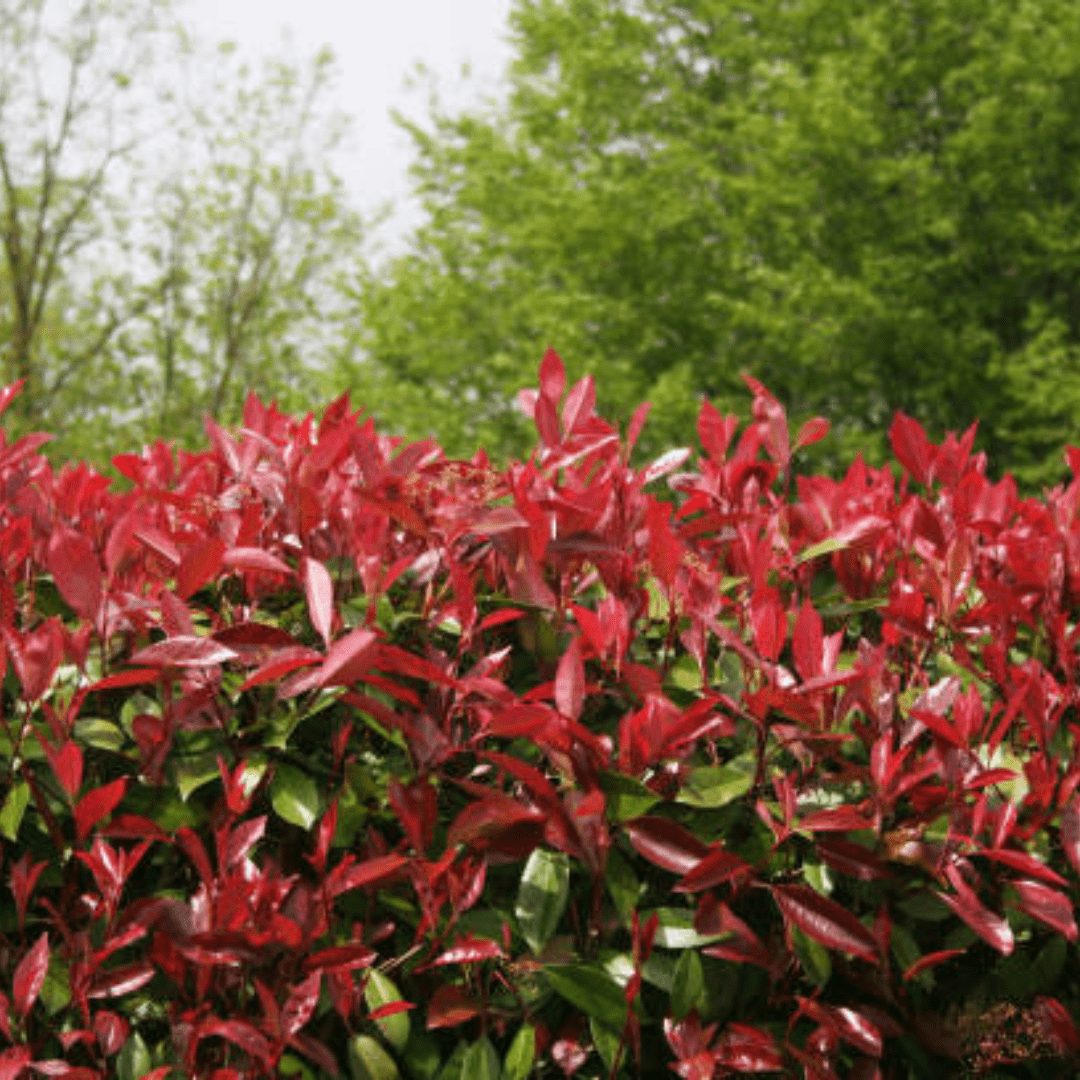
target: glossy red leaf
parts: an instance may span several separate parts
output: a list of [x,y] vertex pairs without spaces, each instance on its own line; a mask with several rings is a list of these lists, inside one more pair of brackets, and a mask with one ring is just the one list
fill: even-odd
[[139,651],[131,657],[131,664],[145,666],[174,667],[200,667],[215,666],[239,658],[237,653],[209,637],[189,636],[179,636],[169,638]]
[[79,746],[74,741],[68,741],[58,748],[47,745],[46,750],[50,765],[58,782],[68,798],[73,800],[81,786],[83,770],[83,755]]
[[784,1058],[771,1033],[751,1025],[733,1022],[727,1026],[716,1047],[716,1058],[719,1063],[736,1073],[750,1073],[783,1071],[785,1067]]
[[471,934],[465,934],[458,939],[453,946],[443,952],[429,964],[433,967],[476,963],[497,959],[505,959],[505,954],[497,942],[490,939],[477,937]]
[[48,864],[44,861],[36,864],[31,863],[29,853],[24,851],[19,860],[12,865],[10,874],[12,891],[15,901],[20,933],[23,931],[28,904],[41,874]]
[[560,659],[555,680],[555,700],[560,713],[574,720],[579,719],[585,694],[585,673],[579,638],[575,636],[572,640]]
[[372,1021],[375,1021],[402,1013],[416,1008],[415,1004],[404,1000],[400,1000],[387,1003],[369,1012],[367,1018]]
[[224,554],[223,565],[232,570],[292,575],[292,568],[276,556],[260,548],[243,546],[230,549]]
[[873,935],[848,911],[835,902],[806,886],[796,885],[776,885],[771,887],[772,894],[786,922],[797,927],[810,937],[829,948],[848,953],[872,963],[878,962],[877,947]]
[[480,1014],[481,1008],[479,1003],[465,994],[459,987],[453,984],[444,984],[437,988],[429,1001],[427,1009],[427,1029],[437,1029],[457,1026],[470,1020]]
[[88,791],[75,807],[74,812],[77,844],[82,844],[96,825],[105,817],[113,812],[122,800],[126,791],[128,781],[126,777],[121,777],[102,786]]
[[823,657],[823,625],[820,616],[808,598],[801,607],[793,629],[792,648],[796,670],[804,682],[821,674]]
[[241,692],[263,684],[277,680],[302,668],[310,668],[322,663],[324,657],[316,651],[305,646],[296,645],[279,650],[247,678],[238,689]]
[[104,1055],[111,1056],[119,1052],[128,1037],[130,1030],[130,1026],[125,1018],[114,1012],[107,1010],[101,1010],[94,1014],[93,1021],[93,1029],[99,1048]]
[[264,836],[267,820],[266,815],[261,815],[255,818],[241,822],[229,832],[221,856],[224,867],[230,869],[235,866],[250,853],[251,849]]
[[1015,943],[1013,935],[1007,922],[983,906],[972,889],[963,879],[953,865],[946,869],[950,882],[957,891],[955,896],[939,892],[935,894],[949,907],[980,937],[1003,955],[1009,955],[1013,950]]
[[309,557],[305,557],[302,563],[302,576],[309,615],[312,625],[323,640],[327,648],[330,648],[333,619],[333,608],[334,590],[332,578],[322,563]]
[[966,951],[962,949],[948,949],[933,952],[925,955],[905,970],[903,976],[905,981],[909,980],[922,972],[962,954]]
[[1040,882],[1028,880],[1016,880],[1009,883],[1018,893],[1020,907],[1025,913],[1056,930],[1073,943],[1077,940],[1078,932],[1073,905],[1067,895]]
[[800,427],[795,443],[796,448],[800,448],[810,446],[826,437],[830,429],[830,423],[826,418],[816,417],[807,421]]
[[934,457],[934,449],[930,444],[922,427],[916,420],[898,411],[889,430],[889,437],[893,452],[899,462],[916,481],[926,485]]
[[59,530],[52,535],[48,546],[47,566],[63,599],[76,614],[90,622],[95,621],[100,607],[103,593],[103,581],[100,563],[92,545],[87,537],[71,530]]
[[1074,794],[1068,803],[1061,808],[1060,823],[1060,835],[1061,843],[1067,858],[1076,873],[1080,876],[1080,794]]
[[829,832],[860,831],[872,828],[872,823],[853,806],[838,806],[825,808],[809,813],[798,821],[798,829],[811,832]]
[[738,875],[753,871],[753,867],[737,855],[722,848],[717,848],[700,860],[673,889],[677,892],[696,892],[716,887]]
[[714,405],[706,399],[702,399],[697,420],[697,432],[702,448],[715,463],[720,464],[724,461],[728,448],[738,426],[738,419],[734,416],[722,417]]
[[25,1019],[40,994],[48,969],[50,952],[47,932],[43,932],[18,964],[14,972],[12,1004],[16,1015],[21,1019]]
[[750,611],[755,647],[761,656],[770,661],[775,661],[779,656],[784,646],[787,634],[787,618],[779,599],[774,590],[770,588],[755,594],[751,600]]
[[33,1059],[33,1055],[30,1049],[24,1046],[16,1046],[3,1050],[0,1054],[0,1080],[18,1080]]
[[319,684],[325,686],[343,685],[357,679],[370,668],[373,657],[373,649],[377,642],[377,636],[374,631],[366,629],[357,629],[334,642],[319,672]]
[[1051,884],[1067,887],[1067,882],[1052,869],[1030,854],[1012,849],[998,849],[990,848],[979,850],[976,854],[1033,877],[1039,878]]
[[294,986],[281,1012],[281,1027],[284,1035],[291,1036],[301,1029],[311,1017],[318,1002],[320,989],[321,973],[313,970],[300,984]]
[[839,838],[818,838],[816,846],[822,861],[833,869],[862,881],[882,880],[893,876],[888,868],[873,851],[856,842]]
[[221,570],[226,546],[219,536],[211,536],[196,541],[182,553],[176,576],[176,594],[182,600],[186,600],[196,592],[216,577]]
[[573,435],[578,427],[586,424],[593,416],[596,398],[595,383],[592,375],[586,375],[573,386],[567,396],[562,412],[563,429],[568,436]]
[[561,435],[557,411],[554,403],[546,395],[542,395],[536,400],[534,418],[542,445],[548,448],[558,446],[561,441]]
[[1045,1031],[1056,1045],[1059,1053],[1063,1056],[1080,1052],[1080,1032],[1071,1014],[1057,999],[1044,996],[1036,997],[1033,1008]]
[[564,366],[559,355],[550,345],[545,351],[539,367],[539,384],[541,394],[549,399],[552,403],[556,403],[561,399],[565,389],[566,379]]
[[643,816],[624,824],[623,828],[634,849],[644,858],[662,868],[681,875],[689,875],[710,853],[709,848],[700,839],[678,824],[666,818]]
[[314,971],[341,972],[369,967],[379,959],[378,954],[362,941],[343,945],[329,947],[309,955],[304,961],[304,971]]
[[339,872],[330,876],[327,881],[328,890],[331,896],[335,897],[346,891],[361,887],[370,887],[396,874],[408,861],[405,857],[394,854],[373,857],[358,864],[354,864],[344,868],[338,867]]

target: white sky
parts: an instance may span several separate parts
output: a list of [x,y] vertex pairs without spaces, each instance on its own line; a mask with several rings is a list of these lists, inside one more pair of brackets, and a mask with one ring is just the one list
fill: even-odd
[[[283,33],[289,36],[288,54],[304,59],[328,44],[335,53],[339,75],[335,95],[326,104],[353,117],[349,153],[341,158],[341,173],[358,209],[369,214],[388,199],[394,201],[396,213],[380,235],[387,245],[398,246],[405,231],[419,219],[417,208],[407,203],[410,139],[390,120],[391,107],[419,120],[427,115],[427,90],[423,84],[410,91],[405,84],[421,61],[434,77],[441,105],[453,112],[480,102],[484,96],[500,94],[503,71],[511,55],[506,39],[507,19],[513,0],[228,0],[187,0],[181,10],[196,36],[211,44],[230,39],[250,58],[282,52]],[[462,78],[461,70],[466,62],[472,70],[468,80]]]

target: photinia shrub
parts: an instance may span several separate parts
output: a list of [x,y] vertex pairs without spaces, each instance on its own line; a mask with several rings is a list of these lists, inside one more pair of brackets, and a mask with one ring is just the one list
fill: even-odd
[[752,418],[746,426],[702,403],[697,441],[638,468],[630,459],[648,407],[639,408],[624,435],[596,415],[592,379],[567,388],[562,363],[550,350],[520,404],[535,420],[539,444],[529,459],[496,470],[483,455],[451,462],[433,442],[400,446],[339,399],[320,418],[291,419],[251,398],[238,432],[207,423],[208,449],[193,455],[160,444],[114,460],[125,490],[81,464],[52,471],[33,435],[0,448],[0,1079],[270,1076],[506,1080],[676,1075],[691,1080],[755,1073],[820,1078],[1074,1075],[1080,1051],[1076,892],[1080,863],[1077,643],[1080,632],[1080,480],[1024,501],[1009,478],[992,484],[969,431],[934,446],[916,421],[899,414],[889,431],[899,470],[854,462],[842,480],[798,473],[798,452],[828,431],[818,418],[791,435],[782,405],[751,378]]

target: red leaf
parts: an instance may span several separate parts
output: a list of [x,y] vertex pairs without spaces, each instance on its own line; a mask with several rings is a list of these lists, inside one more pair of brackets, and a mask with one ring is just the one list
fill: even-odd
[[1080,876],[1080,794],[1075,794],[1069,803],[1061,809],[1060,830],[1060,839],[1066,855],[1075,872]]
[[245,680],[237,690],[240,692],[276,679],[305,667],[313,667],[324,660],[321,654],[304,646],[291,646],[276,653]]
[[1007,866],[1012,869],[1060,886],[1067,887],[1067,881],[1032,855],[1010,849],[990,849],[982,850],[975,853]]
[[555,700],[560,713],[576,721],[580,717],[585,691],[585,673],[579,638],[574,636],[559,662],[555,683]]
[[282,1033],[287,1037],[293,1035],[305,1025],[313,1013],[319,998],[321,975],[320,971],[313,971],[298,985],[293,988],[281,1014],[281,1023]]
[[554,349],[549,346],[546,350],[539,368],[539,383],[541,394],[555,404],[561,399],[565,389],[566,380],[564,367],[560,357]]
[[652,863],[677,874],[686,875],[696,868],[710,853],[709,849],[702,841],[678,824],[665,818],[644,816],[627,823],[623,827],[632,845],[639,854]]
[[561,440],[561,435],[556,407],[546,395],[541,395],[536,402],[534,418],[542,444],[547,447],[559,446]]
[[948,906],[980,937],[1003,955],[1010,955],[1015,943],[1009,924],[983,906],[972,889],[962,878],[954,866],[949,866],[946,871],[950,881],[957,891],[957,895],[953,896],[939,892],[935,894]]
[[755,646],[759,654],[768,661],[776,661],[784,646],[787,634],[787,618],[776,592],[769,588],[756,593],[752,598],[750,607]]
[[673,890],[677,892],[696,892],[714,887],[739,874],[753,869],[749,863],[733,853],[722,848],[717,848],[697,863]]
[[1068,896],[1040,882],[1025,880],[1017,880],[1010,883],[1018,893],[1021,909],[1030,916],[1042,922],[1061,933],[1071,942],[1076,942],[1078,935],[1078,931],[1074,916],[1073,906]]
[[795,623],[792,640],[792,647],[796,670],[804,682],[821,674],[823,655],[823,626],[820,616],[808,598],[803,604]]
[[77,843],[82,844],[96,824],[115,809],[124,797],[127,785],[127,778],[122,777],[99,788],[90,790],[77,804],[74,811]]
[[373,1021],[381,1019],[414,1009],[416,1005],[410,1002],[400,1000],[387,1003],[368,1013],[368,1019]]
[[962,954],[966,951],[962,949],[949,949],[938,951],[925,955],[905,970],[903,977],[906,982],[923,971]]
[[451,965],[476,963],[494,959],[505,959],[505,954],[497,942],[490,939],[476,937],[471,934],[466,934],[458,939],[456,943],[431,962],[431,967]]
[[732,438],[738,426],[738,419],[734,415],[723,419],[718,410],[707,399],[703,399],[697,421],[697,431],[702,447],[710,459],[717,464],[722,464],[725,458]]
[[239,623],[214,631],[210,637],[229,648],[237,650],[247,648],[255,650],[298,648],[299,644],[293,636],[280,628],[269,624],[248,621]]
[[786,921],[796,926],[810,937],[829,948],[849,953],[871,963],[878,962],[877,947],[872,934],[848,911],[835,902],[819,894],[809,887],[799,885],[779,886],[771,886],[772,894]]
[[240,823],[229,833],[227,841],[221,854],[223,864],[225,869],[232,869],[249,853],[252,848],[262,837],[265,831],[266,821],[266,815],[261,815],[255,818]]
[[20,1019],[25,1019],[37,999],[45,980],[49,962],[49,945],[47,932],[43,932],[18,965],[13,976],[13,1004],[15,1012]]
[[246,1053],[264,1063],[269,1067],[272,1063],[272,1055],[269,1041],[251,1024],[242,1020],[221,1020],[215,1017],[206,1017],[198,1027],[198,1038],[218,1036],[240,1047]]
[[800,428],[796,438],[795,448],[805,447],[815,443],[826,437],[830,429],[830,423],[827,419],[816,417],[805,422]]
[[628,425],[626,440],[626,453],[628,459],[636,444],[651,409],[651,403],[645,401],[635,409]]
[[717,1061],[736,1073],[769,1072],[785,1070],[784,1059],[771,1034],[753,1026],[734,1022],[729,1024],[717,1045]]
[[33,1056],[29,1048],[20,1046],[10,1048],[0,1053],[0,1080],[17,1080],[31,1061]]
[[672,472],[683,464],[690,456],[690,448],[683,447],[673,449],[666,452],[649,464],[641,474],[641,483],[647,484]]
[[292,569],[279,558],[259,548],[253,547],[236,547],[226,552],[222,563],[231,570],[263,572],[288,575],[293,573]]
[[934,459],[934,451],[929,443],[924,430],[914,419],[898,411],[889,430],[890,442],[895,456],[900,463],[917,482],[925,485]]
[[376,632],[366,629],[357,629],[344,636],[333,644],[319,672],[319,685],[324,686],[342,685],[355,680],[371,667],[373,646],[378,642]]
[[800,820],[797,827],[802,830],[812,832],[830,832],[858,831],[872,828],[872,823],[868,820],[852,806],[836,806],[813,811]]
[[175,636],[141,650],[131,657],[131,664],[145,666],[178,667],[207,667],[238,659],[238,654],[209,637],[189,636]]
[[71,530],[63,530],[54,533],[50,541],[47,556],[47,566],[63,599],[76,614],[90,622],[95,621],[101,603],[103,587],[101,569],[97,554],[87,537]]
[[584,425],[593,415],[595,404],[595,384],[592,375],[587,375],[575,384],[567,397],[562,413],[563,429],[569,437],[573,434],[579,425]]
[[859,880],[867,881],[884,879],[891,876],[891,872],[871,850],[853,841],[841,839],[830,839],[818,838],[817,843],[817,850],[823,861],[832,868]]
[[4,412],[21,391],[26,380],[21,379],[13,383],[7,385],[0,389],[0,415]]
[[359,864],[346,867],[339,866],[335,869],[340,873],[332,873],[328,879],[327,885],[330,896],[335,897],[346,891],[365,886],[369,887],[392,876],[408,862],[404,856],[393,854],[371,858]]
[[83,769],[83,757],[81,749],[73,741],[67,741],[57,750],[47,744],[46,749],[50,765],[61,787],[70,799],[74,799],[81,785]]
[[1034,1009],[1046,1032],[1057,1045],[1061,1056],[1077,1053],[1080,1049],[1080,1033],[1069,1011],[1055,998],[1040,996],[1034,1001]]
[[309,971],[339,972],[368,967],[378,959],[378,954],[364,943],[358,942],[349,944],[330,947],[310,955],[304,961],[304,970]]
[[428,1005],[427,1026],[429,1030],[456,1026],[469,1020],[478,1015],[480,1011],[479,1004],[466,996],[455,984],[445,984],[436,989]]
[[221,568],[226,546],[220,537],[212,536],[198,540],[183,552],[176,575],[176,593],[182,600],[186,600],[201,588],[216,577]]
[[129,1032],[129,1024],[124,1018],[112,1011],[105,1010],[95,1013],[93,1019],[93,1028],[97,1041],[102,1053],[108,1056],[118,1053],[127,1039]]
[[321,562],[310,558],[304,558],[302,565],[303,582],[310,618],[313,626],[329,650],[333,618],[333,582],[331,576]]

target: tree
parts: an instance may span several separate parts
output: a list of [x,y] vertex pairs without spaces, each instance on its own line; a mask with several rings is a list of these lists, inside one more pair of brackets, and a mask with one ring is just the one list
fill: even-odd
[[479,437],[497,451],[519,446],[512,397],[550,341],[577,373],[590,369],[610,395],[603,407],[624,418],[636,400],[650,398],[653,446],[686,434],[702,394],[723,402],[740,393],[743,370],[767,383],[795,415],[822,413],[837,421],[832,446],[837,461],[858,447],[879,457],[881,432],[897,407],[939,430],[981,419],[980,444],[1031,483],[1055,477],[1080,404],[1080,177],[1073,103],[1080,88],[1080,8],[1066,0],[895,0],[869,5],[813,0],[519,0],[510,20],[516,53],[506,104],[457,118],[434,113],[432,130],[410,125],[419,156],[413,173],[428,216],[407,254],[361,277],[362,345],[387,420],[415,433],[434,430],[453,447]]
[[94,383],[83,378],[90,368],[99,368],[114,337],[139,306],[139,299],[125,287],[124,274],[102,273],[103,265],[122,265],[125,213],[118,199],[120,180],[145,132],[138,121],[140,107],[131,85],[151,68],[153,46],[163,31],[164,5],[158,1],[130,3],[121,0],[84,0],[68,8],[42,0],[11,0],[0,13],[0,324],[4,338],[0,366],[3,383],[25,382],[14,408],[16,425],[45,424],[58,418],[48,407],[74,381],[89,389]]
[[98,458],[138,438],[189,439],[200,430],[203,413],[231,422],[250,387],[295,407],[322,396],[315,377],[341,349],[350,310],[338,285],[361,242],[362,228],[330,166],[344,131],[344,119],[324,108],[335,65],[328,51],[303,64],[275,58],[253,71],[226,44],[210,54],[176,22],[171,1],[82,0],[74,5],[46,0],[19,0],[0,12],[0,325],[3,334],[1,383],[25,382],[6,424],[16,432],[42,426],[60,430],[56,455]]

